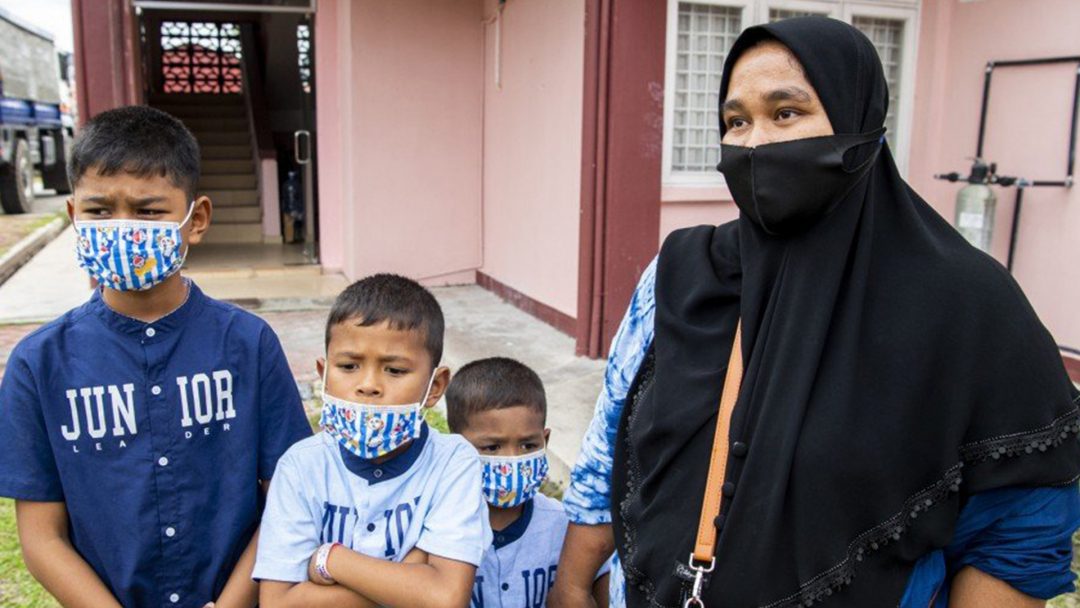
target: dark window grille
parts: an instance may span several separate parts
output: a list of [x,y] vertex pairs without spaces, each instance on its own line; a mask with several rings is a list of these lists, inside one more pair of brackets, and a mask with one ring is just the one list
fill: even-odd
[[240,27],[234,23],[162,21],[160,31],[161,36],[163,89],[165,93],[227,94],[239,94],[243,91],[242,57]]

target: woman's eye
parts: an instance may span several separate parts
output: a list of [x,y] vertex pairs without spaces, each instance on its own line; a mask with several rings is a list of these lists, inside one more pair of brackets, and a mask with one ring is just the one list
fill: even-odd
[[729,119],[727,123],[727,129],[737,129],[743,127],[748,123],[743,119],[738,117],[734,117]]
[[500,446],[497,444],[491,444],[489,445],[485,445],[480,448],[481,451],[486,452],[497,452]]
[[797,111],[789,109],[783,109],[778,112],[776,116],[777,120],[789,120],[798,116],[799,114]]

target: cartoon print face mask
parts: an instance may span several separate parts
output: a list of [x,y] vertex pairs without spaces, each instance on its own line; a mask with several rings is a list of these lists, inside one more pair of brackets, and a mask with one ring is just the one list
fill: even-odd
[[522,504],[533,498],[547,475],[549,467],[545,449],[515,457],[480,455],[482,469],[482,489],[488,503],[499,508],[511,508]]
[[73,225],[77,235],[77,255],[79,264],[102,286],[119,291],[138,291],[151,289],[182,268],[186,254],[182,246],[181,227],[191,219],[195,204],[193,200],[183,222],[123,220],[87,220],[75,221]]
[[422,399],[416,403],[400,405],[378,405],[357,403],[329,395],[326,390],[326,374],[328,364],[324,369],[322,398],[323,406],[319,424],[323,431],[337,440],[342,447],[362,459],[374,459],[385,455],[420,436],[423,404],[427,401],[435,375],[434,370]]

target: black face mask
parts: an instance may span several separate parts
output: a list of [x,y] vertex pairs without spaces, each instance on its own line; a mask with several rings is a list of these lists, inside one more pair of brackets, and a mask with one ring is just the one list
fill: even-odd
[[[743,214],[770,235],[785,236],[802,232],[832,211],[836,206],[869,171],[880,150],[880,144],[885,128],[868,133],[823,136],[766,144],[752,148],[730,145],[721,145],[721,161],[717,167],[724,175],[735,202]],[[844,154],[852,148],[872,142],[879,142],[869,157],[851,170],[844,165]]]

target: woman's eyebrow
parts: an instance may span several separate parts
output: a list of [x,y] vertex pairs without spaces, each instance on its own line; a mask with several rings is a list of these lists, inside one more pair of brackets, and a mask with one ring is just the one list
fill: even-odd
[[792,101],[807,103],[812,102],[812,96],[806,91],[797,87],[787,87],[778,89],[763,94],[763,100],[769,102]]
[[736,99],[728,99],[724,101],[720,108],[721,114],[728,111],[737,112],[745,112],[745,106],[739,99],[735,98]]

